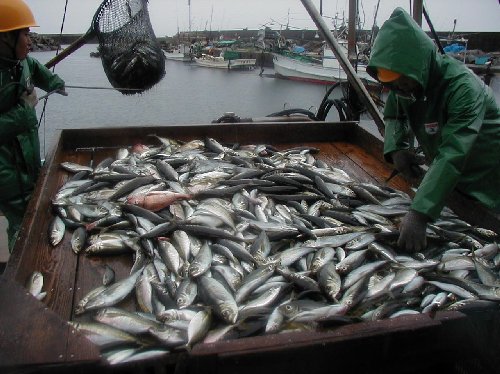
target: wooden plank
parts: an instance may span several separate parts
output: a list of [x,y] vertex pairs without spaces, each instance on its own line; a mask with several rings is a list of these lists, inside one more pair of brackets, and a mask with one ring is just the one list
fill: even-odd
[[313,331],[299,332],[293,332],[278,334],[265,335],[225,341],[195,345],[191,351],[191,355],[198,356],[217,353],[227,355],[234,353],[242,354],[246,352],[259,352],[271,350],[285,350],[290,348],[308,345],[323,344],[327,342],[338,341],[344,341],[354,339],[361,339],[371,336],[384,335],[395,332],[415,330],[423,328],[436,328],[440,323],[435,321],[425,314],[411,315],[406,318],[399,318],[376,321],[369,323],[357,323],[336,327],[332,331],[320,332]]
[[44,290],[48,293],[43,302],[64,320],[69,320],[71,313],[77,261],[71,250],[69,232],[67,231],[63,241],[56,247],[51,246],[48,239],[49,226],[53,217],[51,199],[68,178],[68,173],[61,171],[59,165],[63,158],[67,161],[82,162],[78,155],[67,152],[63,154],[58,154],[56,159],[43,169],[44,171],[39,180],[35,194],[30,203],[26,213],[23,228],[26,232],[22,231],[11,259],[8,264],[5,273],[5,277],[11,277],[22,284],[30,277],[33,271],[40,271],[44,277]]
[[[399,318],[335,327],[332,331],[315,333],[309,332],[292,332],[195,346],[190,354],[192,358],[191,365],[193,373],[237,373],[320,372],[333,364],[338,371],[395,373],[407,372],[415,373],[414,369],[431,367],[438,360],[450,359],[441,353],[447,346],[441,343],[439,337],[442,327],[442,321],[431,318],[427,315],[418,315],[413,318]],[[459,313],[450,318],[462,319],[465,317]]]
[[[204,139],[206,137],[212,137],[217,139],[221,142],[237,142],[241,144],[264,143],[269,144],[297,142],[297,140],[304,142],[310,142],[331,141],[339,139],[347,139],[354,136],[357,127],[354,122],[335,123],[327,122],[293,122],[291,123],[257,123],[186,125],[155,127],[127,127],[125,132],[123,128],[91,128],[64,130],[61,141],[64,149],[87,148],[117,148],[125,146],[130,146],[137,143],[147,144],[148,135],[153,134],[178,140]],[[157,144],[152,137],[150,143]],[[91,138],[87,135],[91,133]]]
[[[74,296],[74,307],[90,291],[98,287],[103,285],[104,265],[107,265],[113,269],[115,273],[115,279],[120,280],[129,276],[132,265],[132,254],[100,256],[88,256],[84,254],[79,254],[78,257],[79,264],[76,279],[76,286]],[[131,310],[137,310],[135,302],[135,295],[121,302],[118,307]],[[89,319],[91,315],[90,312],[79,316],[75,316],[73,307],[71,319],[80,321]]]
[[[97,348],[85,338],[78,334],[72,333],[69,325],[43,303],[37,300],[25,290],[23,286],[14,281],[1,277],[0,282],[0,314],[2,321],[0,325],[0,368],[18,367],[25,365],[44,365],[61,364],[73,362],[95,362],[99,360],[99,353]],[[76,347],[71,350],[67,347]]]
[[339,149],[356,164],[370,171],[370,173],[374,180],[372,181],[379,185],[387,185],[394,188],[409,194],[413,195],[410,184],[405,179],[398,175],[387,184],[385,180],[389,177],[393,170],[386,164],[377,159],[367,152],[360,146],[349,142],[335,142],[335,146]]
[[362,165],[355,163],[343,149],[337,146],[338,142],[334,143],[328,143],[325,149],[325,154],[327,155],[327,159],[330,164],[335,167],[345,171],[355,180],[359,182],[374,183],[373,171],[368,167],[371,165]]

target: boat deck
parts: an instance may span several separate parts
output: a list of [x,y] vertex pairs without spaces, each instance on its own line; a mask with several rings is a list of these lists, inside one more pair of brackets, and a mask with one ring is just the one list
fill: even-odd
[[[43,372],[70,371],[74,368],[106,369],[101,362],[97,347],[71,329],[65,322],[89,317],[74,316],[74,306],[87,292],[102,284],[103,266],[108,263],[115,271],[118,280],[128,275],[132,264],[131,255],[96,257],[73,254],[69,232],[58,246],[52,247],[48,240],[48,229],[51,217],[51,199],[70,175],[58,166],[64,161],[94,166],[106,157],[114,156],[118,148],[139,144],[159,144],[148,133],[184,141],[212,137],[223,143],[255,144],[264,143],[283,149],[299,146],[318,147],[317,158],[344,170],[358,181],[383,184],[393,169],[381,159],[382,144],[354,123],[304,123],[231,124],[103,129],[62,130],[57,147],[44,168],[33,199],[29,206],[19,240],[0,281],[0,367],[36,369]],[[368,368],[371,364],[374,372],[411,372],[459,357],[475,359],[475,354],[487,344],[498,353],[498,314],[491,315],[485,324],[458,312],[438,312],[434,319],[427,315],[407,316],[396,319],[361,323],[339,327],[329,332],[302,332],[245,338],[233,341],[196,345],[191,351],[172,354],[166,360],[144,364],[154,367],[177,368],[176,372],[203,373],[260,372],[265,373],[322,369],[327,365],[334,365],[337,369]],[[23,286],[34,270],[42,272],[47,295],[41,303],[27,293]],[[388,185],[411,194],[411,185],[397,175]],[[125,309],[136,310],[135,300],[129,297],[119,305]],[[475,330],[484,334],[479,342],[470,339]],[[363,357],[363,362],[356,363],[356,357]],[[498,356],[494,363],[500,368]]]

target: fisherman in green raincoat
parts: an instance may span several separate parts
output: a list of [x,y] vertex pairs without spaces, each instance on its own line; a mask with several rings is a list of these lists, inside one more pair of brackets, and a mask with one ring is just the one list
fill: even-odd
[[382,26],[375,41],[367,71],[390,89],[384,112],[385,129],[384,154],[387,161],[394,163],[395,168],[408,178],[419,178],[417,165],[422,162],[410,150],[408,130],[412,130],[429,163],[429,167],[418,188],[408,214],[402,219],[398,246],[408,251],[419,251],[425,248],[427,223],[438,218],[445,204],[445,199],[455,189],[496,212],[500,212],[500,109],[490,88],[461,62],[449,56],[440,54],[432,40],[427,36],[409,14],[400,8],[396,8],[389,19]]
[[8,220],[8,230],[9,250],[12,251],[30,198],[32,193],[41,167],[40,148],[38,133],[38,122],[35,109],[38,100],[34,87],[38,87],[46,91],[52,91],[59,90],[59,94],[66,95],[64,81],[36,60],[27,56],[31,45],[31,40],[29,35],[30,27],[37,26],[31,10],[22,0],[0,0],[0,210]]

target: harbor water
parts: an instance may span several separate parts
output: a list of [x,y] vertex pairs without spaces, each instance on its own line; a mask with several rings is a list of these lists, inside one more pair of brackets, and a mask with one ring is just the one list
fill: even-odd
[[[296,108],[306,109],[315,113],[329,86],[318,85],[273,78],[275,72],[267,67],[260,77],[260,66],[253,70],[232,71],[199,67],[192,63],[166,60],[166,76],[151,89],[136,95],[124,95],[117,91],[104,89],[84,89],[67,88],[68,96],[52,95],[48,98],[43,116],[43,100],[37,105],[38,118],[42,118],[40,129],[40,136],[42,147],[46,153],[55,145],[56,129],[104,127],[150,126],[184,124],[205,124],[217,119],[227,112],[233,112],[241,118],[262,117],[285,109]],[[70,86],[101,87],[112,87],[108,81],[99,58],[90,57],[90,52],[96,51],[97,45],[90,44],[84,46],[56,65],[55,72]],[[32,52],[31,56],[44,63],[54,56],[55,52]],[[338,119],[338,114],[331,112],[332,117]],[[38,96],[44,95],[44,91],[38,90]]]
[[[166,76],[151,89],[141,94],[131,95],[124,95],[113,89],[99,89],[67,88],[68,96],[52,95],[48,98],[45,108],[42,100],[37,107],[37,115],[41,118],[40,135],[42,154],[48,154],[57,141],[56,136],[58,129],[107,127],[153,126],[183,124],[205,124],[217,119],[227,112],[233,112],[241,118],[249,118],[262,117],[286,109],[298,108],[316,112],[329,86],[274,78],[274,70],[266,67],[261,77],[259,67],[253,70],[233,71],[200,67],[193,63],[166,60]],[[90,57],[90,53],[97,50],[97,44],[86,44],[55,66],[55,72],[63,78],[68,86],[101,87],[111,88],[99,58]],[[44,64],[54,56],[56,52],[34,52],[30,55]],[[497,76],[490,84],[500,103],[500,80]],[[367,116],[361,124],[374,134],[378,134],[375,126]],[[326,120],[338,121],[338,114],[333,107]],[[342,95],[340,90],[334,90],[331,97],[338,98]],[[44,95],[44,91],[38,90],[38,96]]]

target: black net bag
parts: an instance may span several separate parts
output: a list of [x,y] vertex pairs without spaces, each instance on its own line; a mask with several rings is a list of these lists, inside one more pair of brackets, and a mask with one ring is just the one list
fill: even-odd
[[104,70],[107,77],[112,86],[124,94],[133,94],[142,92],[149,89],[161,80],[165,74],[165,57],[152,28],[147,7],[147,0],[108,0],[103,2],[93,18],[93,29],[99,41],[99,50]]

